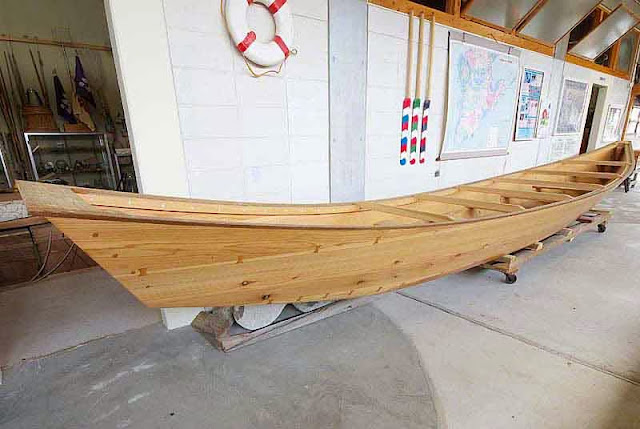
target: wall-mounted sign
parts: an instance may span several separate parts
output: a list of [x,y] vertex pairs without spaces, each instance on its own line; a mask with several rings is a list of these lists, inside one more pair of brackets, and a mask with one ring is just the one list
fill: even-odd
[[539,138],[546,138],[550,134],[552,111],[552,104],[548,103],[546,107],[543,108],[541,113],[539,116],[539,123],[537,128],[536,137]]
[[607,114],[604,127],[603,137],[603,141],[608,142],[612,142],[620,139],[623,106],[619,105],[610,105]]
[[567,135],[580,133],[581,129],[583,114],[587,98],[588,88],[588,83],[569,79],[565,79],[563,85],[561,101],[556,124],[555,135]]
[[517,114],[516,123],[515,140],[529,140],[535,137],[540,109],[540,103],[544,73],[536,70],[525,68],[520,85],[520,91]]

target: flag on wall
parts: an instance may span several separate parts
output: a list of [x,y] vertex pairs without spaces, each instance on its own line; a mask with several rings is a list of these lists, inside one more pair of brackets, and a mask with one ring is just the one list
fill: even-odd
[[77,120],[73,113],[70,102],[66,96],[64,89],[60,80],[58,76],[54,75],[53,79],[56,99],[57,113],[69,123],[76,124]]
[[79,56],[76,55],[75,60],[75,90],[76,94],[80,99],[85,101],[95,108],[96,104],[95,99],[92,93],[88,80],[86,76],[81,62]]
[[91,131],[95,131],[96,127],[89,110],[89,106],[96,107],[96,103],[87,79],[81,62],[79,56],[76,55],[75,60],[75,93],[72,102],[72,108],[73,112],[79,121],[88,127]]

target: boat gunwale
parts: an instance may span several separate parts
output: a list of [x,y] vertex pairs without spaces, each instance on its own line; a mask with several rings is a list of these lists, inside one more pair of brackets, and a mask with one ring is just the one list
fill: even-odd
[[[625,150],[624,154],[626,158],[625,169],[617,179],[613,179],[599,189],[592,190],[567,200],[548,203],[518,211],[473,218],[462,218],[450,221],[389,225],[315,225],[260,223],[243,221],[215,220],[173,219],[148,216],[136,216],[119,213],[115,210],[105,213],[79,213],[62,209],[57,211],[37,210],[30,214],[50,218],[70,218],[88,220],[144,223],[233,228],[276,229],[325,230],[409,230],[427,228],[446,227],[487,221],[535,212],[577,202],[610,191],[620,185],[633,171],[635,163],[630,141],[619,141],[600,148],[592,153],[623,147]],[[138,197],[146,199],[165,200],[169,198],[175,201],[195,203],[218,204],[231,204],[239,206],[264,207],[336,207],[353,205],[357,207],[359,202],[308,204],[266,204],[251,202],[235,202],[160,196],[155,195],[133,194]],[[498,180],[504,177],[530,172],[535,173],[535,169],[563,164],[568,161],[581,158],[585,153],[528,169],[463,184],[465,187]],[[122,196],[120,192],[104,190],[94,190],[86,188],[64,186],[63,190],[71,190],[75,197],[91,207],[100,207],[84,200],[77,194],[105,194]],[[455,191],[459,185],[430,192],[423,192],[390,198],[366,201],[370,203],[381,203],[395,201],[438,192]],[[278,216],[299,216],[336,215],[363,212],[369,210],[355,210],[351,212],[334,213],[258,215],[255,217]],[[181,211],[145,209],[150,211],[177,212]],[[29,202],[25,200],[29,212]],[[20,190],[20,180],[17,186]],[[119,207],[124,210],[129,207]]]

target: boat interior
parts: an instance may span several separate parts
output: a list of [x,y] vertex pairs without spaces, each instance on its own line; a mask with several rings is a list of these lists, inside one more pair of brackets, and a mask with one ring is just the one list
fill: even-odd
[[583,195],[605,190],[618,183],[632,167],[633,159],[628,144],[620,143],[610,145],[586,155],[569,159],[506,175],[441,190],[382,200],[337,204],[295,205],[243,203],[146,196],[80,188],[71,188],[74,194],[91,207],[91,212],[95,214],[102,213],[107,217],[142,218],[148,220],[245,225],[278,225],[344,227],[398,227],[450,222],[512,214],[551,204],[568,202]]

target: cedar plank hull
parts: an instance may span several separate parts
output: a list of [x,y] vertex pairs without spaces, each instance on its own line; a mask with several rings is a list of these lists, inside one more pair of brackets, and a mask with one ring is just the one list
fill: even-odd
[[566,226],[593,207],[633,171],[634,163],[630,142],[612,144],[583,156],[450,189],[372,202],[314,205],[267,205],[156,197],[25,182],[19,182],[18,186],[32,215],[45,216],[142,302],[149,307],[212,307],[251,304],[284,303],[342,299],[381,293],[409,286],[474,267],[542,240]]
[[151,307],[204,307],[342,299],[385,292],[409,286],[473,267],[548,237],[573,221],[600,201],[603,195],[597,195],[570,206],[562,205],[513,216],[446,226],[429,225],[423,229],[362,230],[342,231],[264,227],[258,231],[254,228],[209,227],[182,225],[138,224],[134,229],[126,222],[52,218],[52,222],[65,233],[142,302]]

